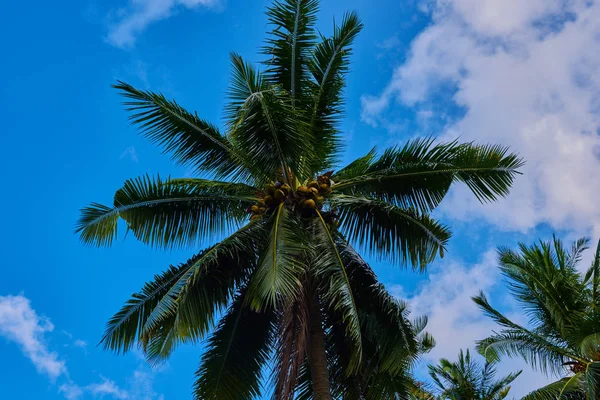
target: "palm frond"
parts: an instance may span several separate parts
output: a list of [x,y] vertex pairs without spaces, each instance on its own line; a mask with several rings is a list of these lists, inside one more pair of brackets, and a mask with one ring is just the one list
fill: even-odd
[[564,347],[552,342],[550,338],[544,337],[513,322],[491,306],[483,293],[481,293],[473,299],[483,312],[505,328],[502,332],[493,335],[486,339],[477,342],[477,348],[486,359],[497,362],[501,353],[510,357],[520,356],[534,368],[538,368],[544,372],[550,371],[559,372],[564,358],[583,361],[577,354]]
[[333,208],[339,213],[340,221],[340,231],[352,241],[368,251],[374,256],[398,264],[410,264],[415,268],[424,269],[427,264],[434,260],[438,254],[443,256],[446,245],[450,237],[450,233],[447,227],[439,223],[428,216],[419,214],[416,210],[402,208],[376,199],[359,196],[337,195],[330,199]]
[[333,177],[335,180],[348,181],[360,177],[364,175],[368,172],[375,160],[377,152],[376,147],[373,147],[367,154],[363,156],[356,159],[346,166],[339,170],[334,173]]
[[289,93],[293,103],[297,98],[302,99],[305,85],[303,81],[307,79],[307,61],[316,37],[314,29],[319,2],[315,0],[285,0],[276,2],[267,9],[268,22],[274,26],[271,36],[267,41],[267,45],[263,49],[263,53],[269,57],[265,62],[267,66],[266,75],[272,84],[280,86]]
[[187,111],[178,104],[165,98],[162,94],[139,90],[126,83],[119,81],[114,87],[128,100],[124,103],[127,111],[131,113],[130,121],[138,126],[145,137],[162,147],[165,152],[172,154],[173,160],[183,165],[194,167],[197,172],[205,172],[212,173],[218,177],[231,177],[243,179],[248,179],[252,177],[251,166],[248,159],[233,146],[218,130],[215,126]]
[[144,349],[149,359],[157,362],[167,356],[174,347],[183,340],[198,340],[211,328],[214,315],[222,307],[226,305],[233,291],[255,266],[257,257],[254,243],[264,237],[263,227],[260,221],[254,221],[220,243],[200,253],[177,267],[172,266],[166,271],[144,286],[140,292],[135,294],[109,322],[101,342],[105,348],[119,353],[128,351],[137,340]]
[[304,166],[303,159],[312,154],[313,142],[304,123],[293,110],[291,100],[288,94],[276,86],[269,85],[260,72],[255,70],[238,55],[234,54],[231,56],[233,67],[233,79],[229,94],[230,102],[228,109],[229,139],[234,143],[235,147],[248,156],[259,169],[268,177],[282,176],[287,183],[293,186],[289,176],[290,172],[300,179],[308,178],[309,172]]
[[365,174],[351,179],[339,181],[335,173],[332,178],[337,183],[331,187],[335,192],[376,197],[404,208],[411,207],[423,212],[429,212],[438,205],[445,196],[453,182],[460,181],[467,185],[480,201],[492,201],[507,194],[523,162],[517,155],[508,152],[507,148],[501,146],[449,143],[437,143],[432,139],[418,139],[407,142],[403,147],[387,149],[380,158],[372,162]]
[[330,308],[342,313],[342,320],[346,328],[346,333],[353,343],[353,351],[349,366],[351,371],[355,370],[360,366],[362,350],[362,338],[359,314],[346,267],[342,259],[331,231],[320,212],[317,211],[317,218],[312,227],[313,242],[315,247],[315,257],[312,267],[324,293],[324,297]]
[[304,269],[302,253],[307,249],[301,236],[303,229],[298,218],[291,213],[282,202],[273,213],[271,217],[271,232],[257,268],[250,281],[248,297],[254,310],[260,310],[266,307],[277,307],[280,302],[284,304],[297,294],[300,287],[299,277]]
[[146,176],[126,181],[123,187],[116,192],[113,207],[108,207],[95,203],[81,210],[81,216],[75,229],[80,235],[83,242],[92,245],[110,245],[117,237],[118,218],[122,218],[138,240],[150,245],[169,248],[196,244],[208,234],[221,232],[234,227],[247,219],[248,215],[245,210],[256,202],[250,186],[229,183],[197,180],[193,181],[163,181],[159,175],[155,178]]
[[581,373],[568,377],[564,378],[549,384],[526,395],[522,400],[577,400],[585,398],[585,391],[584,386],[581,381],[582,375]]
[[406,373],[406,365],[418,360],[421,350],[418,336],[425,327],[427,319],[423,317],[416,320],[416,325],[412,324],[408,318],[409,312],[406,304],[390,295],[385,286],[378,281],[376,276],[370,267],[346,241],[339,239],[337,244],[342,260],[348,272],[352,291],[355,297],[360,317],[363,340],[371,342],[375,351],[373,355],[377,360],[377,364],[380,371],[391,376],[400,375]]
[[242,290],[221,320],[217,328],[207,342],[207,347],[196,375],[197,379],[194,386],[195,399],[202,400],[229,400],[250,399],[261,395],[261,372],[268,362],[274,340],[273,326],[275,322],[275,313],[271,310],[259,313],[255,312],[248,306]]
[[310,113],[310,130],[317,144],[314,150],[318,153],[312,170],[320,171],[330,168],[341,148],[340,138],[336,126],[342,116],[343,100],[342,91],[345,85],[345,75],[348,70],[350,56],[352,52],[351,45],[363,26],[356,13],[352,12],[344,15],[341,26],[334,26],[334,33],[332,38],[322,38],[322,42],[315,46],[312,57],[308,65],[315,82],[312,89],[312,101],[314,105]]

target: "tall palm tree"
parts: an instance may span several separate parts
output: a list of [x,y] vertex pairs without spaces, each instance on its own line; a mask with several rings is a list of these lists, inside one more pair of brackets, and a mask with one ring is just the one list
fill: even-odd
[[512,295],[529,317],[529,327],[514,322],[492,307],[484,295],[480,294],[474,300],[484,312],[503,327],[501,331],[478,343],[479,350],[490,360],[497,360],[500,356],[521,357],[535,368],[547,373],[552,373],[563,378],[529,394],[525,399],[600,399],[600,241],[591,266],[585,274],[581,274],[578,269],[582,254],[588,245],[588,239],[578,239],[568,250],[560,240],[555,240],[527,246],[521,243],[518,252],[505,248],[499,249],[500,267],[503,275],[507,278]]
[[363,25],[355,13],[347,13],[330,38],[317,34],[314,26],[318,0],[275,1],[266,14],[274,27],[264,48],[265,62],[261,71],[232,53],[232,78],[226,114],[225,132],[160,94],[137,89],[121,81],[114,87],[124,95],[131,119],[150,140],[163,148],[177,163],[195,168],[199,178],[177,179],[146,176],[129,180],[116,193],[112,207],[94,203],[83,209],[77,228],[83,241],[91,245],[110,245],[116,237],[120,218],[138,241],[161,248],[195,247],[222,233],[226,238],[204,249],[179,266],[172,266],[144,286],[109,322],[102,342],[107,349],[123,353],[139,342],[149,359],[158,362],[168,356],[179,343],[199,341],[211,333],[197,373],[195,396],[202,399],[247,399],[260,393],[261,371],[274,364],[273,383],[276,398],[394,398],[406,386],[407,370],[419,353],[431,345],[431,338],[421,332],[426,320],[409,321],[407,309],[384,289],[367,263],[357,253],[350,243],[389,263],[422,268],[444,250],[450,235],[449,229],[429,216],[455,182],[462,182],[482,201],[492,201],[507,194],[522,161],[502,146],[435,142],[431,139],[416,139],[378,154],[374,149],[341,169],[336,169],[343,143],[338,127],[343,109],[343,90],[353,42]]
[[499,379],[495,379],[496,370],[494,361],[487,361],[483,366],[471,358],[469,350],[464,353],[461,349],[457,362],[451,362],[446,359],[441,359],[438,365],[429,365],[430,375],[435,386],[440,394],[439,399],[456,400],[500,400],[506,398],[510,390],[510,384],[520,375],[521,371],[511,374]]

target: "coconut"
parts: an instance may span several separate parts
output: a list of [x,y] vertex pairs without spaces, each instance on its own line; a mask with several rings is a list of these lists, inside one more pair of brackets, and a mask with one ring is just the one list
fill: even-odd
[[311,187],[310,190],[311,193],[315,195],[319,194],[318,193],[318,189],[314,187]]
[[266,190],[269,195],[272,195],[273,194],[275,190],[275,186],[271,184],[269,185],[267,185]]
[[322,196],[318,196],[316,199],[317,202],[322,202],[324,201],[324,197]]
[[315,201],[311,199],[308,199],[304,201],[302,205],[303,205],[303,207],[312,209],[315,208]]
[[274,194],[274,198],[279,201],[283,199],[285,195],[285,194],[282,190],[278,189],[277,189]]
[[308,185],[309,187],[318,188],[319,186],[318,182],[316,181],[311,181]]
[[319,184],[319,189],[322,191],[328,191],[329,189],[329,185],[325,183],[324,183],[320,185]]
[[259,207],[257,205],[253,205],[251,208],[251,211],[255,213],[257,213],[259,211]]
[[305,186],[299,186],[297,189],[298,192],[302,193],[306,193],[310,190]]
[[263,207],[265,206],[265,202],[264,199],[259,199],[257,202],[257,203],[259,207]]
[[280,189],[285,192],[289,190],[290,188],[290,186],[286,184],[282,184],[284,185],[281,185]]
[[269,195],[267,195],[266,197],[265,195],[264,201],[267,206],[272,204],[273,200],[273,197]]

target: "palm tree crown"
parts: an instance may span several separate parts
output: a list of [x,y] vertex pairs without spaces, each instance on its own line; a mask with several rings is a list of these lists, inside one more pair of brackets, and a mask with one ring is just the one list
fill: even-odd
[[143,287],[109,322],[102,342],[107,349],[123,353],[139,342],[150,361],[160,362],[180,343],[202,340],[211,332],[197,374],[195,396],[200,399],[246,399],[260,394],[261,371],[271,364],[276,366],[272,375],[276,398],[393,398],[406,387],[408,367],[433,342],[423,331],[425,319],[409,320],[405,305],[392,297],[379,282],[368,264],[356,253],[351,243],[392,264],[422,268],[444,250],[450,235],[448,228],[429,216],[455,182],[464,182],[481,201],[492,201],[507,194],[522,161],[502,146],[435,142],[431,139],[417,139],[378,154],[374,149],[341,169],[335,169],[343,146],[338,126],[343,110],[343,90],[353,42],[363,25],[355,13],[347,13],[330,38],[317,33],[314,27],[318,4],[315,0],[276,0],[266,13],[273,28],[264,48],[265,61],[262,69],[256,69],[234,53],[231,57],[232,75],[224,131],[157,93],[139,90],[125,83],[114,85],[126,99],[125,105],[142,134],[164,149],[177,163],[195,168],[199,178],[167,179],[147,176],[129,180],[116,192],[112,207],[95,203],[83,209],[77,228],[85,244],[110,245],[116,237],[120,218],[137,239],[149,245],[166,248],[196,246],[216,234],[229,233],[225,239],[206,248],[179,266],[172,266]]
[[518,377],[521,372],[511,374],[499,379],[495,379],[496,371],[494,361],[488,361],[482,366],[471,358],[469,350],[464,353],[461,349],[458,362],[451,362],[446,359],[441,359],[438,365],[429,365],[431,379],[440,394],[439,399],[456,400],[498,400],[506,398],[509,392],[511,383]]
[[600,395],[600,296],[599,290],[600,278],[600,242],[591,266],[584,276],[578,269],[582,254],[589,244],[587,239],[579,239],[568,248],[556,238],[552,241],[528,246],[520,244],[518,252],[504,248],[499,249],[501,271],[508,280],[511,293],[517,302],[529,316],[529,328],[514,322],[492,307],[484,295],[480,294],[474,300],[484,312],[503,327],[501,331],[478,343],[479,350],[490,360],[497,360],[501,355],[521,357],[535,368],[547,373],[567,376],[529,394],[525,399],[597,399]]

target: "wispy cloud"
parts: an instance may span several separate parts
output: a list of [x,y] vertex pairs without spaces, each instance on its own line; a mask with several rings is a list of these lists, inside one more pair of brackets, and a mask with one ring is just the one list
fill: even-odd
[[[600,47],[600,2],[551,0],[424,0],[433,21],[412,43],[406,61],[395,70],[388,85],[376,96],[363,96],[362,118],[369,124],[386,127],[385,122],[393,116],[397,107],[412,107],[418,111],[432,101],[441,101],[465,111],[450,121],[441,121],[442,135],[449,139],[460,136],[463,141],[501,143],[520,153],[527,162],[509,197],[503,201],[482,206],[464,190],[455,190],[443,205],[443,211],[452,218],[463,220],[486,220],[505,230],[527,231],[542,223],[548,223],[556,229],[571,229],[583,233],[600,235],[600,203],[597,199],[600,188],[597,172],[600,168],[599,150],[600,146],[600,52],[591,50]],[[423,121],[430,124],[436,122],[434,114]]]
[[54,326],[49,319],[38,315],[35,310],[31,307],[30,301],[22,295],[16,296],[0,296],[0,335],[6,339],[17,344],[25,356],[31,360],[38,372],[45,374],[53,381],[59,377],[67,373],[65,362],[60,360],[58,354],[49,350],[45,334],[54,331]]
[[222,0],[129,0],[127,6],[116,11],[116,21],[110,25],[108,34],[106,38],[107,42],[119,48],[130,48],[134,46],[138,35],[144,32],[150,24],[168,18],[174,14],[178,8],[189,9],[203,8],[213,9],[221,5]]
[[138,159],[138,155],[136,150],[134,146],[130,147],[129,147],[123,151],[119,158],[120,159],[128,158],[133,161],[137,163],[139,161]]
[[119,387],[112,381],[103,377],[102,378],[102,382],[89,385],[84,389],[95,396],[103,397],[107,395],[119,400],[125,400],[130,398],[129,393]]
[[[22,295],[10,296],[0,296],[0,336],[18,345],[25,356],[31,360],[38,372],[48,376],[54,383],[59,379],[64,381],[58,385],[58,391],[68,400],[76,400],[84,398],[102,398],[120,400],[164,400],[163,396],[154,391],[153,384],[156,371],[150,370],[145,366],[141,365],[134,371],[125,388],[121,387],[110,379],[100,376],[100,381],[86,385],[80,385],[70,379],[66,363],[60,359],[59,353],[49,350],[47,335],[54,331],[54,326],[48,318],[40,316],[31,306],[30,300]],[[85,351],[88,343],[80,339],[73,340],[72,346],[81,348]],[[74,335],[62,329],[63,334],[72,340]]]

